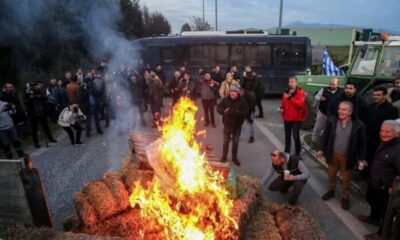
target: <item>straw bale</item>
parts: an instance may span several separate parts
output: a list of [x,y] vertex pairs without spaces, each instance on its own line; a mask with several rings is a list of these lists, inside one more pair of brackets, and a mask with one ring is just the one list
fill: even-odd
[[63,223],[63,226],[65,231],[80,232],[83,226],[83,224],[80,218],[76,215],[71,215],[65,219]]
[[129,196],[127,191],[125,187],[118,177],[114,175],[108,175],[101,181],[103,181],[110,191],[117,205],[118,212],[120,212],[128,208],[129,206]]
[[101,181],[95,181],[86,185],[83,192],[87,197],[93,208],[96,213],[98,219],[103,220],[117,213],[119,209],[118,208],[118,203],[114,199],[113,195],[105,184]]
[[154,175],[154,171],[144,170],[132,169],[132,171],[126,171],[122,178],[124,184],[129,193],[131,193],[135,185],[135,182],[139,181],[142,186],[146,188],[147,188],[148,184],[152,181]]
[[303,209],[298,207],[294,207],[285,205],[281,205],[273,204],[271,207],[271,212],[274,214],[276,222],[281,234],[283,240],[288,240],[292,239],[317,240],[325,239],[325,238],[319,226],[315,221],[312,216]]
[[98,220],[94,209],[90,203],[87,197],[81,192],[77,192],[76,194],[75,192],[73,203],[77,214],[80,220],[83,224],[87,226],[91,226],[95,224]]

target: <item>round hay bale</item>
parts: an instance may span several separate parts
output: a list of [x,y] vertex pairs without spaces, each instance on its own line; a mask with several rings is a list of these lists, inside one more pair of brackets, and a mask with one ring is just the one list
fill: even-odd
[[75,208],[77,214],[80,220],[83,224],[87,226],[91,226],[97,223],[98,220],[95,212],[92,206],[87,198],[82,192],[79,192],[74,195],[73,204]]
[[96,181],[88,184],[85,187],[83,191],[86,195],[93,208],[96,213],[98,219],[103,220],[117,213],[118,213],[118,203],[115,201],[113,196],[109,189],[104,182],[100,181]]
[[127,191],[125,187],[118,177],[112,175],[108,175],[101,181],[103,181],[110,191],[117,205],[118,212],[119,212],[123,211],[129,207],[129,196]]

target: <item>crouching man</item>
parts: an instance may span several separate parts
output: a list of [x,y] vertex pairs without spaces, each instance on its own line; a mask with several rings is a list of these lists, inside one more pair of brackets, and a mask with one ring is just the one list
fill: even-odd
[[271,158],[272,166],[262,180],[263,184],[267,183],[272,176],[275,171],[279,175],[269,186],[269,190],[274,191],[279,191],[282,193],[286,193],[289,188],[293,186],[293,190],[290,192],[288,202],[291,205],[295,205],[300,194],[307,180],[311,176],[309,171],[305,165],[301,160],[300,157],[292,156],[288,153],[279,151],[278,149],[274,149],[271,154]]

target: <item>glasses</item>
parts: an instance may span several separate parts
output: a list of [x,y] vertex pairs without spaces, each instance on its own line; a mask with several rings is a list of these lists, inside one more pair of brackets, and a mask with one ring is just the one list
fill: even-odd
[[278,156],[278,154],[273,153],[269,154],[274,157]]

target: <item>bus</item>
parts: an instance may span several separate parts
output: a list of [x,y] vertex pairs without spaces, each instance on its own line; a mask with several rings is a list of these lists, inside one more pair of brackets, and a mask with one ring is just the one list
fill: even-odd
[[174,71],[181,65],[185,65],[187,70],[194,76],[197,76],[199,68],[211,71],[217,64],[221,67],[223,74],[230,66],[235,65],[238,67],[240,76],[245,65],[250,65],[264,84],[266,94],[271,93],[280,93],[287,88],[287,83],[288,77],[294,75],[305,74],[310,68],[312,63],[311,58],[311,46],[310,39],[306,37],[294,36],[284,36],[280,35],[272,36],[265,34],[234,34],[215,32],[209,34],[200,32],[188,32],[178,36],[158,37],[153,37],[138,39],[136,43],[141,49],[141,60],[144,67],[151,68],[158,64],[162,65],[168,81],[172,76]]

